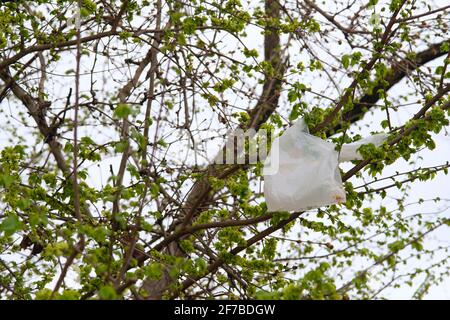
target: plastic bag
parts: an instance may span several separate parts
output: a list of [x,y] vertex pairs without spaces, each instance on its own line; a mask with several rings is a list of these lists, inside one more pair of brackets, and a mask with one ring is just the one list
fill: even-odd
[[379,134],[375,134],[371,136],[349,144],[344,144],[341,149],[339,156],[339,162],[351,161],[356,160],[363,160],[363,158],[359,152],[356,150],[363,145],[371,143],[378,147],[388,138],[388,134],[381,133]]
[[[338,203],[345,202],[346,199],[338,166],[338,154],[333,143],[328,142],[309,134],[305,120],[301,119],[292,126],[286,130],[282,136],[275,139],[273,144],[278,144],[278,151],[272,148],[264,164],[264,194],[269,211],[300,211]],[[273,164],[273,159],[278,156],[278,171],[269,173],[266,168]]]
[[[338,166],[338,162],[357,160],[362,160],[361,154],[357,151],[362,145],[372,143],[376,146],[381,145],[388,135],[383,133],[374,135],[350,144],[344,144],[339,154],[335,149],[335,144],[323,140],[308,133],[307,125],[303,119],[299,119],[294,125],[287,129],[281,137],[275,139],[271,150],[264,164],[264,195],[269,212],[278,211],[299,211],[317,208],[322,206],[346,202],[346,197]],[[276,165],[274,171],[274,162]]]

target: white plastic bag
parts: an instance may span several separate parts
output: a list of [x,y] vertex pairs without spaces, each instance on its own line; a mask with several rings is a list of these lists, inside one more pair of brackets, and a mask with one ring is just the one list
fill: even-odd
[[389,134],[381,133],[379,134],[375,134],[371,136],[349,144],[344,144],[341,149],[339,156],[339,162],[351,161],[356,160],[363,160],[363,158],[357,150],[363,145],[372,143],[377,147],[381,145],[388,137]]
[[[333,143],[328,142],[309,134],[305,120],[301,119],[287,129],[281,137],[275,139],[274,144],[278,143],[278,151],[272,148],[264,165],[264,194],[269,211],[300,211],[338,203],[345,202],[346,199],[338,166],[338,154]],[[278,170],[268,173],[267,167],[278,155]]]

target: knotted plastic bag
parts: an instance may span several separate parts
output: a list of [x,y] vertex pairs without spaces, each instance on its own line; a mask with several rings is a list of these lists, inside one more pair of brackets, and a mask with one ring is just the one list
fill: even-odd
[[272,144],[272,148],[264,164],[264,193],[268,211],[301,211],[344,202],[346,198],[338,166],[339,162],[363,159],[358,150],[361,145],[372,143],[378,147],[388,138],[387,134],[377,134],[353,143],[343,145],[340,152],[336,151],[335,144],[323,140],[308,133],[307,125],[303,119],[299,119],[295,124],[286,130],[282,136],[275,139]]
[[[273,145],[279,144],[276,149],[272,148],[265,162],[264,171],[264,193],[267,206],[269,211],[300,211],[337,203],[345,202],[346,199],[338,166],[338,154],[333,143],[328,142],[309,134],[305,120],[301,119],[285,131],[282,136],[275,139]],[[278,157],[278,169],[269,173],[266,168],[273,164]]]
[[356,160],[363,160],[362,155],[357,150],[363,145],[372,143],[377,147],[381,145],[387,138],[388,134],[383,133],[379,133],[352,143],[346,144],[343,145],[340,151],[339,158],[339,162],[351,161]]

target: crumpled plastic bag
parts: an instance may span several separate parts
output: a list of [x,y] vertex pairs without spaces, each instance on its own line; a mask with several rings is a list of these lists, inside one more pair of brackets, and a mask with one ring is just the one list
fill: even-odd
[[[360,146],[367,143],[372,143],[380,145],[387,136],[384,134],[376,135],[360,141],[342,146],[340,156],[334,144],[323,140],[310,134],[304,119],[299,119],[296,123],[285,131],[282,136],[275,139],[272,144],[273,146],[264,164],[264,195],[269,212],[278,211],[302,211],[333,204],[346,202],[346,196],[338,166],[338,162],[361,159],[361,155],[356,151]],[[273,170],[274,161],[277,165],[277,171]]]

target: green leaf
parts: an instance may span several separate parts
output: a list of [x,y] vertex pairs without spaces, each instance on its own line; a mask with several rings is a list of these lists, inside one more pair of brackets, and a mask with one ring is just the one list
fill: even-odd
[[123,119],[129,116],[132,112],[132,111],[129,105],[125,104],[120,104],[115,108],[114,113],[114,114],[117,118],[121,118]]
[[0,231],[2,231],[7,235],[11,235],[21,228],[21,223],[17,216],[15,215],[10,215],[4,219],[0,225]]
[[57,300],[79,300],[80,298],[80,293],[75,290],[67,289],[68,290],[64,290],[62,294],[58,296]]
[[50,300],[50,299],[52,292],[53,291],[47,288],[43,288],[45,289],[42,289],[37,292],[36,291],[35,300]]
[[346,70],[350,65],[350,56],[348,55],[343,55],[341,59],[342,64]]
[[1,185],[2,185],[7,188],[9,188],[13,183],[16,179],[14,176],[8,175],[5,175],[1,176]]
[[126,150],[128,145],[127,143],[128,142],[122,141],[115,143],[115,150],[117,153],[121,153],[125,151]]
[[116,291],[115,290],[112,286],[108,285],[101,287],[98,293],[100,299],[105,300],[112,300],[116,299],[117,295]]
[[150,265],[145,268],[145,275],[151,279],[159,279],[161,278],[163,274],[162,269],[162,265],[158,263],[151,263]]

